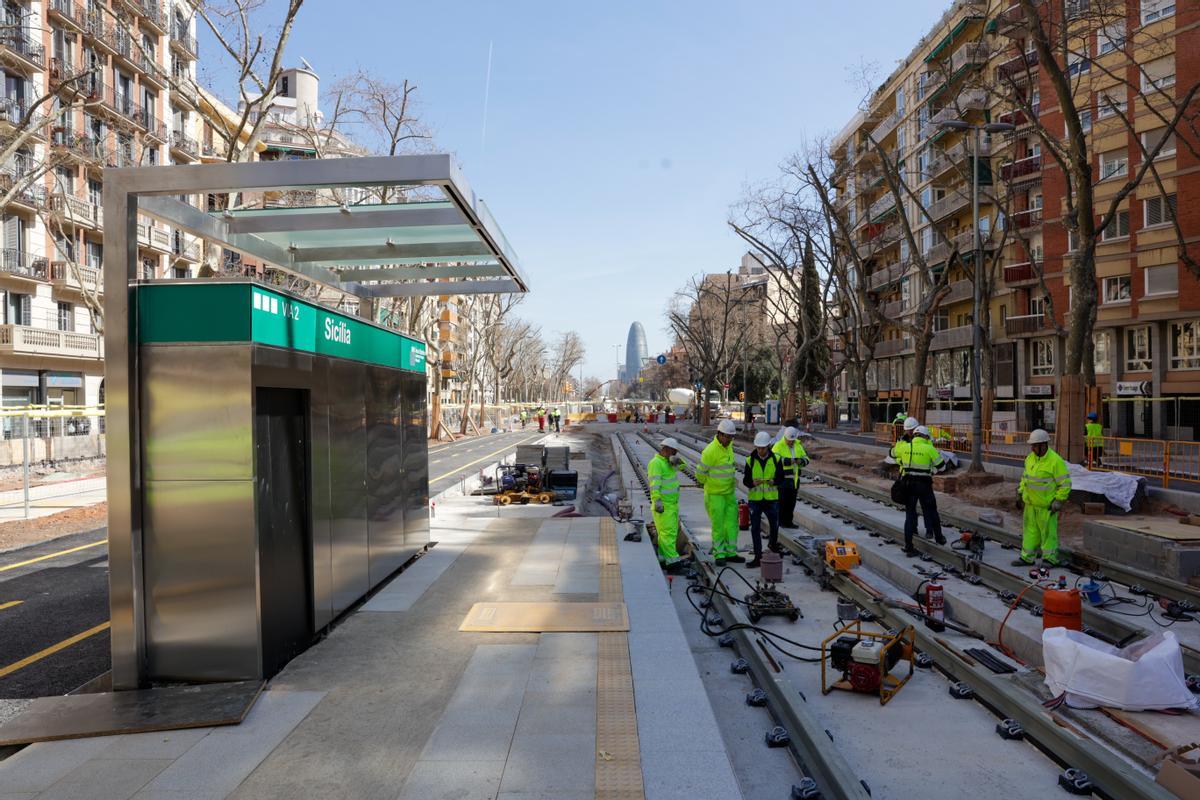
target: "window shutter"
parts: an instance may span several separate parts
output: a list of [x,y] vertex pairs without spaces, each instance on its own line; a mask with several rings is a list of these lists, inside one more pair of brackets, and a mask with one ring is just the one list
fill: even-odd
[[20,324],[24,326],[31,326],[32,322],[31,300],[31,296],[27,294],[23,294],[19,296],[20,298]]
[[1146,295],[1174,293],[1178,291],[1178,267],[1174,263],[1160,266],[1146,268]]

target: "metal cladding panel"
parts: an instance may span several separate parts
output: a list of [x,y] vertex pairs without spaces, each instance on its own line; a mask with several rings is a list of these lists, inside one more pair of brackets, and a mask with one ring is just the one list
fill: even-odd
[[401,566],[406,559],[405,548],[403,473],[404,442],[401,418],[401,373],[383,368],[369,367],[367,376],[366,421],[366,462],[371,586],[377,584]]
[[311,491],[312,535],[313,619],[315,628],[319,630],[329,625],[333,619],[333,577],[331,559],[331,453],[329,383],[329,360],[317,358],[314,363],[310,411],[311,423]]
[[231,681],[261,678],[254,496],[254,481],[175,481],[148,481],[144,488],[145,508],[144,558],[146,649],[146,676],[151,681]]
[[250,480],[253,476],[253,407],[251,391],[251,351],[249,347],[233,345],[154,345],[141,347],[141,379],[142,472],[145,480]]
[[427,435],[426,385],[424,377],[407,375],[402,377],[403,389],[402,418],[405,438],[404,465],[405,540],[410,552],[428,544],[430,540]]
[[367,387],[366,366],[350,362],[331,361],[329,365],[330,491],[330,526],[333,608],[334,617],[342,613],[370,590],[366,457],[367,442],[364,399]]

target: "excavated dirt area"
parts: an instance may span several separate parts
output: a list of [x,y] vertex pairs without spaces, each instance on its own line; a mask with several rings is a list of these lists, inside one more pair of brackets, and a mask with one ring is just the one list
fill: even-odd
[[0,552],[50,540],[61,536],[104,528],[107,524],[107,503],[102,503],[90,506],[71,509],[50,515],[26,520],[17,520],[0,523]]

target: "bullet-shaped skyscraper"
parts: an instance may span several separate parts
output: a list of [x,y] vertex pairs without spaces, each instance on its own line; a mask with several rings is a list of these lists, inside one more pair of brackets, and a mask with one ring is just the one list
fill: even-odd
[[641,367],[648,357],[646,338],[643,326],[640,322],[633,322],[629,330],[626,348],[626,358],[625,381],[631,383],[635,382]]

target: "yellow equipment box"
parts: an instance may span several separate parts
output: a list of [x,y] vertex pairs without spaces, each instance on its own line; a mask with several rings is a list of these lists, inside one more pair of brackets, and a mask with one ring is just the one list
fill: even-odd
[[840,539],[825,542],[825,562],[832,569],[836,571],[847,571],[861,564],[861,560],[856,544]]

